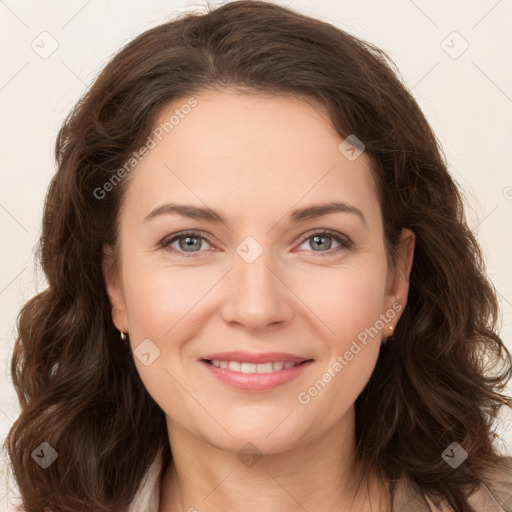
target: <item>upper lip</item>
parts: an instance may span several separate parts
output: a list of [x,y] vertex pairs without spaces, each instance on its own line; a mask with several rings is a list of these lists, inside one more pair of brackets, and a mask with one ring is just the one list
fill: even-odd
[[300,363],[312,359],[308,357],[303,357],[288,353],[278,352],[256,353],[251,353],[239,351],[234,351],[230,352],[225,352],[206,355],[200,358],[203,360],[234,361],[258,364],[258,363],[277,362],[291,362]]

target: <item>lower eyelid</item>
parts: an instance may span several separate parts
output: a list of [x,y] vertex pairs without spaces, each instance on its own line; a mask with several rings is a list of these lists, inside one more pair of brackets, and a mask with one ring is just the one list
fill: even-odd
[[[160,244],[164,249],[177,252],[181,254],[187,254],[187,251],[182,251],[170,246],[181,238],[191,237],[200,239],[210,245],[213,245],[206,237],[200,234],[196,233],[182,233],[184,234],[173,235],[169,237],[162,240]],[[206,252],[210,249],[206,249],[208,250],[193,251],[188,254],[198,254],[202,252]]]

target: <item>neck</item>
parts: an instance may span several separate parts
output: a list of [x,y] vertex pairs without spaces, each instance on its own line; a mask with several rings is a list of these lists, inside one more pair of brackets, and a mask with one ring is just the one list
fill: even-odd
[[386,512],[391,509],[391,497],[388,485],[369,475],[362,477],[355,457],[353,428],[346,429],[353,423],[345,421],[335,426],[320,439],[316,439],[284,452],[259,454],[255,453],[242,457],[237,456],[237,452],[222,450],[210,444],[191,436],[185,431],[174,425],[169,425],[169,434],[173,459],[162,477],[159,512],[216,512],[220,510],[227,512],[243,511],[294,512],[301,510],[323,512],[365,511]]

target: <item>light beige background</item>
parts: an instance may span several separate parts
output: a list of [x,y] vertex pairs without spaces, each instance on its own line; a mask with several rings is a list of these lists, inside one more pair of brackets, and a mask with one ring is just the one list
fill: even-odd
[[[512,351],[512,273],[510,269],[512,209],[512,33],[512,2],[508,0],[479,1],[453,0],[449,2],[419,0],[371,1],[349,0],[288,0],[275,2],[327,21],[384,49],[396,63],[405,82],[412,91],[442,144],[452,173],[464,190],[470,223],[484,250],[488,272],[499,294],[502,312],[501,335]],[[107,1],[103,0],[29,1],[0,0],[0,139],[1,143],[0,232],[1,239],[0,302],[0,434],[2,441],[18,411],[16,397],[9,378],[9,363],[16,332],[16,316],[22,304],[45,286],[44,275],[35,272],[33,250],[39,236],[43,202],[48,184],[54,171],[53,147],[57,131],[66,114],[112,55],[134,36],[184,10],[202,9],[205,2],[167,1]],[[501,436],[497,441],[502,451],[512,454],[512,415],[507,415],[497,424]],[[11,510],[17,493],[4,467],[4,481],[0,483],[0,510]]]

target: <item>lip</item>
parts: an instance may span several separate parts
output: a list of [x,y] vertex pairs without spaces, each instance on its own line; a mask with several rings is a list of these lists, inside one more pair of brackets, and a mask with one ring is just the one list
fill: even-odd
[[201,360],[237,361],[257,364],[261,363],[287,361],[298,363],[306,361],[313,358],[307,357],[301,357],[293,354],[280,352],[255,353],[251,353],[240,351],[233,351],[231,352],[225,352],[205,355],[200,358]]
[[[217,379],[221,382],[233,388],[240,390],[254,392],[262,392],[270,390],[285,384],[299,377],[305,369],[311,365],[315,360],[285,353],[270,353],[250,354],[243,352],[231,352],[227,353],[220,353],[208,355],[198,362],[203,366]],[[256,364],[260,363],[286,361],[292,361],[296,363],[303,363],[291,368],[285,369],[270,373],[246,373],[238,372],[224,368],[217,368],[206,361],[209,360],[235,361],[252,363]]]

